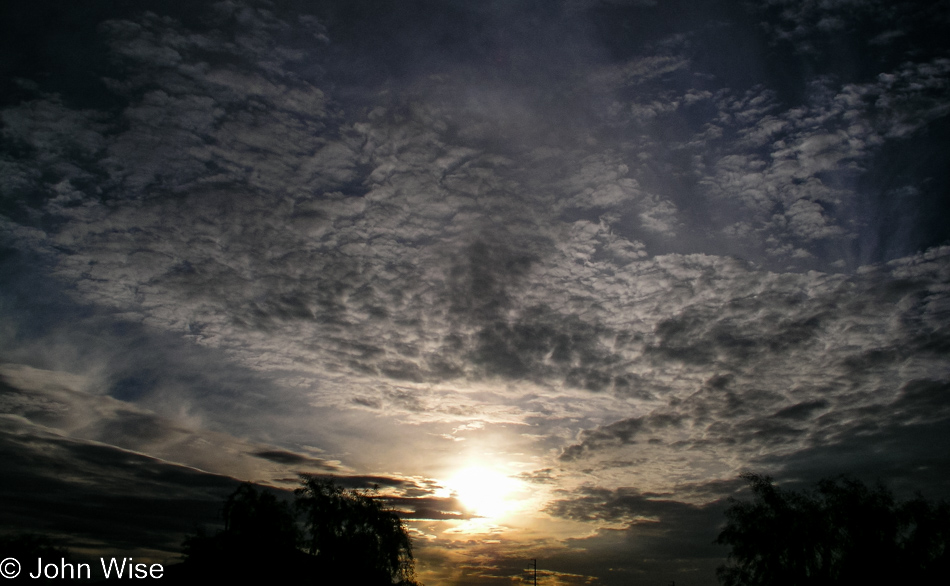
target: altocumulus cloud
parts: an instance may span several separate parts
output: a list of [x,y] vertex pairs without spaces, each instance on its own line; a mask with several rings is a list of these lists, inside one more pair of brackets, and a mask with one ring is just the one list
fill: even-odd
[[[412,520],[425,579],[475,583],[518,574],[522,558],[546,557],[561,583],[686,574],[708,581],[723,552],[709,545],[738,471],[753,468],[800,480],[843,469],[940,494],[948,465],[931,448],[946,429],[950,259],[945,226],[945,177],[950,55],[934,33],[947,14],[919,3],[767,2],[752,4],[619,1],[532,3],[320,3],[307,12],[288,2],[225,2],[189,9],[144,5],[81,19],[90,69],[54,80],[64,54],[13,63],[0,113],[0,236],[3,244],[0,342],[5,453],[41,454],[4,464],[26,483],[42,482],[57,461],[72,460],[76,477],[96,478],[91,495],[137,489],[147,469],[188,494],[197,512],[233,485],[227,476],[289,487],[300,471],[338,477],[347,486],[379,485],[390,503]],[[530,514],[485,528],[484,540],[464,533],[473,516],[445,481],[468,460],[494,465],[536,489]],[[175,523],[140,542],[157,551],[174,550]],[[6,516],[21,524],[40,500],[31,496]],[[63,518],[47,517],[44,526],[68,536]],[[850,49],[819,60],[835,42]]]

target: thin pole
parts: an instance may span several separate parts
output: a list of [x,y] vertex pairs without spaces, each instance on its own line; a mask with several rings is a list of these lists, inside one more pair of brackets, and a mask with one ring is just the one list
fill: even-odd
[[534,586],[537,586],[537,560],[535,559],[533,560],[534,564]]

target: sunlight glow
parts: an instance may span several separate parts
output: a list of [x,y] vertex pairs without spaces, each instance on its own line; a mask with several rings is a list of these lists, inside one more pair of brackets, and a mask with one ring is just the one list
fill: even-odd
[[517,504],[511,497],[522,487],[520,482],[496,470],[477,466],[463,469],[450,479],[447,483],[448,487],[468,510],[479,517],[492,518],[499,517],[511,511]]

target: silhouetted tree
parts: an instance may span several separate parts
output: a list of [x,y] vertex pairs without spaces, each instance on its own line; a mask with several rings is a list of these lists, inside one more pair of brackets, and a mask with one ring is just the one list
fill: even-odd
[[882,486],[869,488],[858,480],[845,477],[821,480],[814,491],[787,491],[774,486],[771,477],[745,473],[754,497],[751,502],[733,501],[726,512],[727,524],[717,538],[716,543],[732,546],[728,563],[716,572],[724,586],[775,586],[921,582],[944,583],[950,576],[950,509],[946,503],[932,504],[920,497],[906,503],[896,503],[892,494]]
[[297,547],[298,528],[292,511],[288,503],[280,501],[271,493],[257,491],[250,483],[243,483],[227,500],[223,509],[225,524],[225,531],[260,546],[284,549]]
[[299,532],[295,517],[288,503],[280,501],[271,493],[259,491],[251,484],[245,483],[227,498],[222,511],[225,529],[214,536],[207,536],[200,532],[186,540],[184,546],[185,561],[179,571],[183,576],[196,580],[224,581],[234,579],[261,581],[298,579],[305,576],[309,570],[307,556],[298,550]]
[[[316,584],[359,584],[368,586],[415,585],[411,543],[404,524],[396,514],[384,508],[380,501],[363,492],[346,490],[329,481],[302,475],[301,488],[296,491],[296,509],[267,492],[260,491],[248,483],[242,484],[227,500],[223,508],[224,530],[210,537],[200,533],[185,540],[185,560],[179,567],[170,569],[168,576],[173,583],[224,582],[232,580],[242,582]],[[298,515],[302,517],[303,530],[298,522]]]
[[384,508],[379,500],[359,491],[348,491],[336,485],[332,481],[304,475],[302,479],[303,486],[296,490],[298,509],[302,512],[307,532],[305,540],[308,552],[316,557],[328,573],[345,574],[363,584],[414,584],[414,562],[410,539],[404,524],[395,513]]

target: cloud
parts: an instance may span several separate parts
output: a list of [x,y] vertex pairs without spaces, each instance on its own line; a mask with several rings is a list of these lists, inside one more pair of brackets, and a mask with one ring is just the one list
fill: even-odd
[[[265,76],[257,60],[269,34],[290,24],[244,25],[231,34],[252,36],[247,47],[214,35],[204,38],[167,19],[148,17],[142,22],[104,25],[115,50],[162,88],[133,97],[123,116],[130,128],[114,136],[105,164],[125,194],[169,189],[183,193],[177,200],[153,199],[135,207],[108,212],[94,203],[62,211],[67,224],[51,240],[73,253],[58,260],[61,278],[78,281],[83,298],[138,313],[148,323],[190,331],[199,341],[273,366],[322,362],[320,373],[350,372],[410,383],[496,376],[559,380],[570,387],[603,390],[637,375],[614,366],[625,362],[608,338],[627,336],[626,329],[606,324],[611,312],[591,306],[581,317],[556,294],[531,296],[532,284],[553,277],[580,298],[592,298],[583,286],[609,274],[618,287],[651,272],[641,261],[648,251],[637,237],[674,236],[685,226],[677,204],[642,187],[640,166],[618,152],[588,154],[578,172],[549,183],[557,197],[533,196],[535,175],[511,157],[492,156],[467,140],[450,142],[454,112],[443,107],[413,106],[406,118],[398,106],[378,108],[357,124],[331,122],[325,92],[288,74]],[[837,219],[848,194],[827,184],[825,175],[867,155],[861,141],[866,127],[831,133],[828,120],[848,120],[859,110],[830,106],[817,98],[813,110],[780,112],[768,92],[752,92],[740,100],[720,99],[720,107],[753,148],[772,143],[771,163],[751,153],[723,155],[706,181],[713,197],[738,202],[756,219],[743,233],[764,241],[776,255],[809,258],[815,241],[852,238],[851,228]],[[667,317],[649,351],[701,360],[715,346],[735,356],[755,354],[756,338],[723,322],[707,333],[722,343],[704,348],[678,341],[675,332],[690,316]],[[688,63],[665,58],[627,63],[624,83],[642,84]],[[208,63],[199,76],[194,69],[199,49],[249,61],[241,70]],[[393,405],[417,412],[425,405],[401,391],[384,393]],[[552,350],[558,339],[576,348],[569,361]],[[871,90],[857,88],[832,103],[850,103]],[[596,220],[565,221],[553,214],[597,214]],[[526,230],[493,227],[500,213],[509,226],[522,221]],[[107,252],[127,243],[137,247],[133,254]],[[279,335],[306,342],[278,348]],[[175,177],[158,177],[150,168],[175,169]],[[808,320],[786,326],[805,336]],[[220,306],[232,314],[226,321],[213,311]],[[737,192],[735,168],[746,173]],[[162,152],[184,160],[161,162]],[[552,200],[559,208],[537,215]],[[176,59],[157,47],[174,47]],[[366,398],[367,405],[382,405],[380,398]],[[297,62],[288,52],[281,64]]]
[[[89,35],[103,43],[102,94],[82,101],[27,80],[0,111],[2,389],[10,446],[26,437],[111,462],[119,453],[154,458],[145,468],[180,465],[289,487],[301,471],[332,476],[351,488],[380,484],[386,499],[412,519],[429,552],[483,577],[516,575],[527,546],[503,523],[488,529],[498,551],[473,546],[453,522],[471,520],[437,482],[468,459],[489,461],[533,485],[548,535],[538,547],[563,565],[549,569],[565,582],[599,574],[599,563],[631,582],[645,572],[713,566],[714,552],[683,529],[694,522],[709,533],[717,501],[735,490],[731,479],[750,464],[794,477],[832,469],[875,442],[901,447],[904,464],[888,467],[899,478],[912,478],[911,461],[944,469],[927,451],[945,422],[948,248],[917,249],[917,215],[883,212],[938,200],[939,176],[924,166],[889,172],[893,152],[916,160],[926,141],[939,154],[947,118],[948,60],[909,38],[922,17],[880,3],[773,1],[752,15],[706,7],[701,19],[663,23],[668,6],[650,2],[585,2],[539,10],[522,3],[490,8],[459,3],[414,3],[426,16],[357,2],[348,13],[317,6],[315,17],[246,2],[220,3],[202,21],[148,13],[107,20]],[[875,33],[868,60],[845,68],[832,51],[826,65],[808,56],[835,38],[848,48],[862,26]],[[748,18],[780,33],[779,43],[760,55]],[[658,545],[663,538],[684,547],[694,566]],[[869,470],[887,458],[865,454],[855,460]],[[637,561],[615,565],[633,546]]]
[[94,551],[100,548],[121,548],[132,555],[169,562],[177,557],[182,539],[198,525],[218,525],[220,504],[239,483],[232,478],[208,474],[95,442],[76,441],[35,430],[24,429],[13,417],[6,415],[0,419],[3,476],[11,481],[2,486],[4,505],[2,512],[3,525],[25,531],[63,536],[68,547]]
[[[263,481],[277,481],[292,473],[287,470],[315,471],[340,471],[338,463],[282,450],[267,449],[222,433],[203,430],[180,416],[174,420],[132,403],[102,395],[95,379],[67,373],[42,370],[19,364],[0,364],[0,391],[4,413],[18,421],[26,432],[60,435],[73,441],[98,442],[131,452],[146,454],[156,459],[219,474],[227,474]],[[268,466],[256,461],[259,457],[281,466]]]
[[[943,327],[933,323],[923,339],[897,325],[906,320],[919,324],[935,307],[933,299],[924,306],[911,302],[906,293],[925,289],[940,297],[944,259],[932,264],[923,257],[876,267],[850,279],[822,277],[814,281],[805,276],[795,287],[759,290],[753,295],[734,290],[729,302],[712,305],[708,301],[691,305],[676,317],[656,321],[651,343],[644,348],[643,360],[656,356],[651,377],[639,372],[637,383],[650,385],[652,402],[641,402],[636,415],[614,419],[582,432],[560,454],[560,461],[570,469],[586,470],[636,465],[641,472],[664,469],[665,478],[696,478],[698,471],[734,468],[742,461],[780,462],[782,458],[830,442],[847,428],[873,430],[902,416],[913,422],[941,421],[939,359],[926,348],[941,344]],[[889,365],[907,358],[937,378],[895,377]],[[654,382],[663,373],[669,373],[665,389]],[[916,282],[905,289],[899,284],[910,277]],[[937,401],[921,411],[916,410],[928,400]],[[858,305],[846,300],[855,295],[862,300]],[[691,472],[679,467],[689,461]],[[688,384],[689,372],[698,380]],[[865,354],[875,347],[873,359]]]
[[[659,495],[644,494],[634,489],[626,488],[614,490],[588,486],[567,498],[553,501],[546,509],[551,515],[587,522],[621,522],[629,528],[635,525],[679,521],[684,517],[691,517],[703,514],[704,510],[715,509],[715,513],[720,513],[723,507],[720,502],[711,507],[696,506],[675,500],[668,500]],[[718,525],[721,521],[716,519],[713,526]]]
[[[724,551],[714,541],[724,520],[725,501],[721,500],[701,505],[694,505],[657,495],[646,494],[633,488],[611,490],[593,486],[587,486],[571,495],[552,501],[547,510],[551,515],[603,527],[592,536],[569,540],[569,550],[553,554],[554,560],[571,560],[575,571],[596,572],[595,565],[607,563],[614,569],[606,579],[627,580],[639,574],[656,573],[700,580],[709,575],[724,556]],[[574,558],[584,554],[594,557],[586,562]]]
[[[909,137],[935,119],[945,116],[947,112],[941,100],[931,97],[945,92],[944,60],[938,59],[929,63],[904,63],[895,73],[881,74],[872,82],[834,86],[827,80],[813,83],[810,104],[781,112],[773,94],[768,91],[752,91],[740,100],[724,99],[719,102],[721,124],[737,131],[742,140],[730,143],[741,148],[724,153],[711,167],[711,173],[700,180],[710,197],[739,205],[750,221],[732,233],[743,237],[771,234],[776,238],[767,242],[788,244],[770,247],[775,254],[795,256],[809,250],[821,250],[815,245],[822,240],[847,242],[854,239],[861,227],[850,223],[851,208],[870,196],[859,190],[857,180],[874,161],[880,149],[887,141]],[[714,148],[721,138],[703,144]]]
[[900,36],[899,30],[915,29],[920,33],[928,29],[928,20],[946,21],[945,13],[940,10],[946,7],[946,3],[910,2],[899,6],[879,1],[837,0],[817,2],[793,2],[789,0],[770,0],[755,7],[768,18],[764,24],[774,38],[794,43],[797,50],[803,52],[816,52],[819,39],[814,38],[819,35],[861,34],[871,45],[881,44],[880,35],[890,33],[890,39]]
[[593,8],[600,6],[635,6],[650,7],[656,5],[656,0],[566,0],[565,5],[571,9],[579,10]]
[[314,469],[334,470],[338,467],[329,464],[323,460],[283,450],[261,450],[250,455],[281,464]]
[[799,420],[808,419],[814,412],[828,408],[828,401],[821,399],[816,400],[806,401],[787,407],[785,407],[774,413],[771,417],[781,419],[786,419]]
[[448,276],[449,280],[450,309],[453,313],[469,316],[477,322],[491,321],[500,317],[511,305],[511,299],[507,289],[516,284],[518,279],[526,274],[536,259],[529,254],[497,242],[491,243],[479,240],[473,243],[464,252],[464,258],[449,270]]

